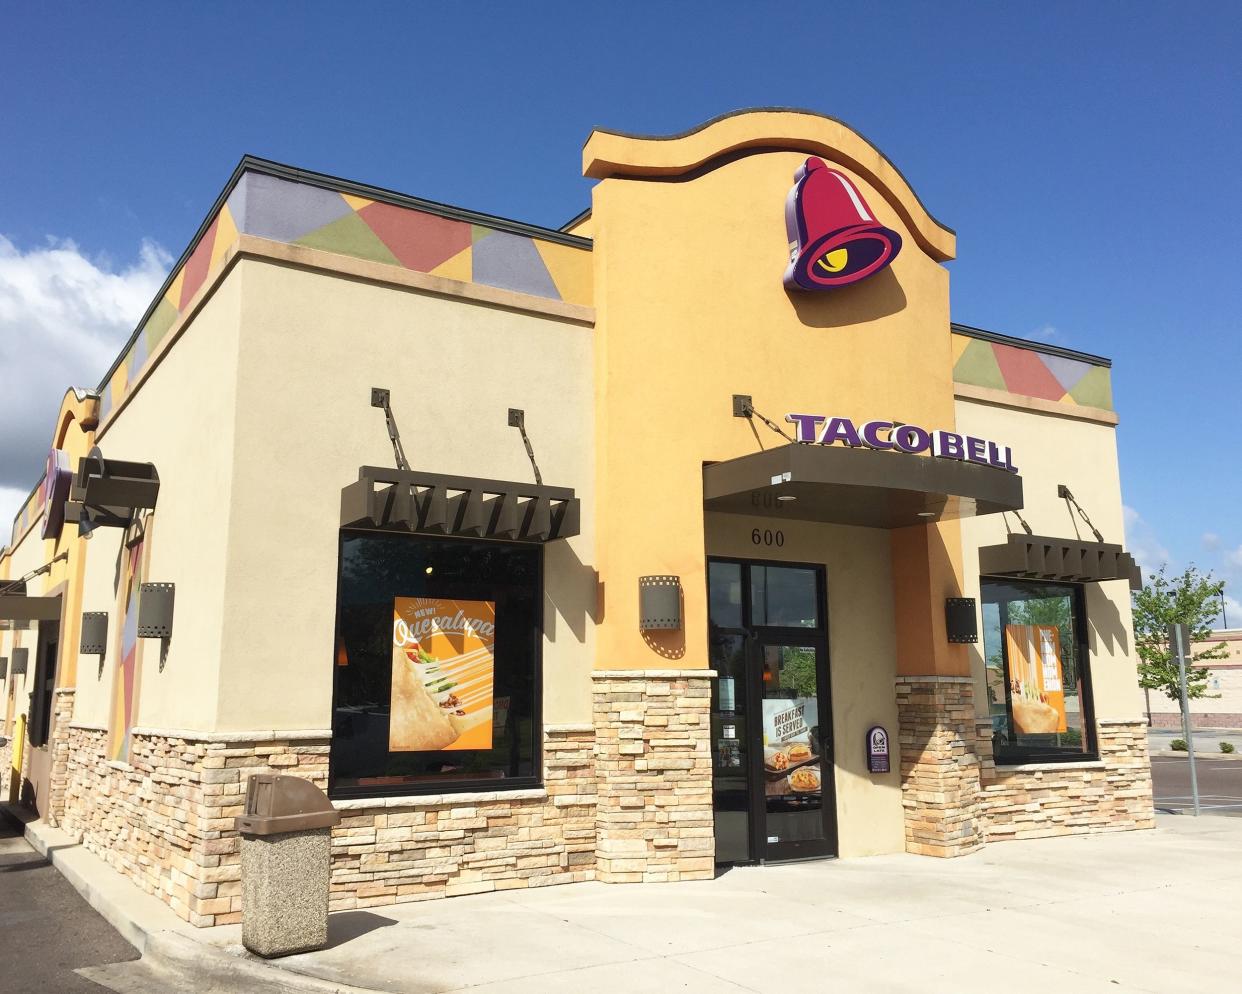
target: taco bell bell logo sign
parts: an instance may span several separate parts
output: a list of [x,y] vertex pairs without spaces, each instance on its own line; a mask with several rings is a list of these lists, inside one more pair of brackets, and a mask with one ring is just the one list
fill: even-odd
[[795,175],[795,184],[787,196],[785,214],[791,259],[784,275],[784,286],[791,290],[828,290],[859,282],[887,267],[897,257],[902,245],[901,235],[878,222],[855,184],[844,174],[827,166],[821,158],[809,157]]
[[848,418],[830,417],[821,414],[789,413],[784,420],[795,426],[795,441],[802,443],[828,445],[839,443],[849,447],[861,447],[912,454],[927,453],[934,457],[977,463],[1017,474],[1011,448],[986,439],[943,430],[930,431],[915,425],[875,420],[858,425]]

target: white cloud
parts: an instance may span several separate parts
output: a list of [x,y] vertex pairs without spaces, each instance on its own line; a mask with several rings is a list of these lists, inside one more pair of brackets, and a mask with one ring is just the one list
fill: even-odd
[[[0,548],[8,545],[11,539],[11,531],[13,520],[30,492],[30,488],[23,488],[0,486]],[[32,480],[31,487],[35,484]]]
[[1205,532],[1201,538],[1201,542],[1204,549],[1210,551],[1216,551],[1221,545],[1221,539],[1219,535],[1213,532]]
[[1228,569],[1242,571],[1242,544],[1233,549],[1226,549],[1223,554],[1223,559]]
[[[144,240],[134,261],[118,270],[103,259],[88,259],[73,241],[49,238],[46,244],[23,251],[0,234],[0,366],[4,379],[0,404],[0,512],[12,502],[14,510],[38,479],[52,434],[55,415],[66,390],[72,386],[94,388],[153,299],[171,265],[172,257],[158,244]],[[0,518],[0,544],[6,542],[10,511]]]
[[1126,538],[1125,547],[1134,558],[1142,570],[1144,578],[1170,561],[1170,552],[1159,540],[1150,524],[1133,507],[1123,506],[1124,526]]
[[1058,329],[1050,324],[1044,324],[1030,333],[1027,337],[1031,340],[1037,341],[1050,342],[1060,337]]

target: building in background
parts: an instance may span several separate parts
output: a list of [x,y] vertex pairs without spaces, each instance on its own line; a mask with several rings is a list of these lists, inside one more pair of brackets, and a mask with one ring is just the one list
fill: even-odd
[[[1128,593],[1137,571],[1124,549],[1109,360],[951,323],[948,268],[957,244],[889,160],[846,125],[807,112],[755,111],[726,116],[677,137],[646,138],[596,130],[582,152],[593,205],[561,231],[538,228],[260,160],[244,159],[113,367],[95,390],[67,392],[49,436],[49,469],[16,519],[0,572],[16,584],[0,599],[1,651],[8,790],[198,926],[239,919],[238,815],[248,773],[273,771],[311,778],[344,814],[333,835],[333,909],[591,879],[618,883],[711,877],[715,864],[900,852],[952,857],[1006,839],[1151,826],[1153,809]],[[1085,506],[1101,534],[1087,531],[1073,504]]]
[[[1213,631],[1208,641],[1193,644],[1192,651],[1197,652],[1224,642],[1228,657],[1218,660],[1212,660],[1205,664],[1209,672],[1207,687],[1208,696],[1189,702],[1194,728],[1208,728],[1235,729],[1242,728],[1242,629],[1220,629]],[[1159,728],[1182,728],[1180,703],[1157,691],[1147,691],[1146,698],[1150,725]]]

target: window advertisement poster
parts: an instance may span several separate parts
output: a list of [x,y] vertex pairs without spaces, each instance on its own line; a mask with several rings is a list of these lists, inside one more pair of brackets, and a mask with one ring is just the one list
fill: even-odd
[[495,602],[418,597],[398,597],[394,599],[391,713],[389,736],[389,751],[490,750],[493,746]]
[[765,793],[769,798],[818,794],[821,786],[817,736],[808,723],[817,713],[817,700],[812,698],[777,699],[763,699]]
[[1050,625],[1007,625],[1005,629],[1010,672],[1010,686],[1013,720],[1018,732],[1024,734],[1052,734],[1067,731],[1067,721],[1059,627]]

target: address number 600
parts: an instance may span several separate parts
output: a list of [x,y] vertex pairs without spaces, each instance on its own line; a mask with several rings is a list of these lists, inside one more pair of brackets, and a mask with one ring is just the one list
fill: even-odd
[[756,528],[752,530],[751,536],[752,544],[758,546],[770,546],[782,547],[785,543],[785,538],[782,530],[760,529]]

